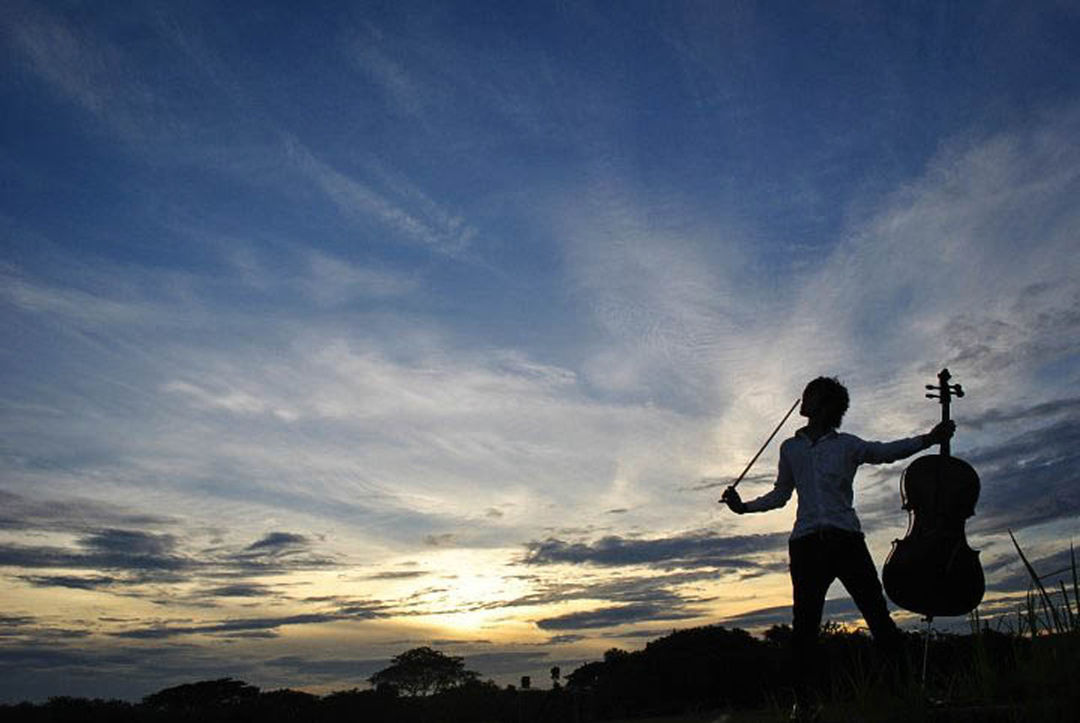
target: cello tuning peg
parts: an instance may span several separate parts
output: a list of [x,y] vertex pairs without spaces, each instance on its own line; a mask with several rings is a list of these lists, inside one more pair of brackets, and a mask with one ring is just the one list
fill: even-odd
[[925,397],[933,399],[940,398],[939,395],[933,394],[926,394]]
[[954,392],[957,397],[964,397],[964,392],[960,384],[956,384],[954,387]]
[[925,389],[929,390],[933,390],[938,388],[934,385],[927,384],[926,386],[925,384]]

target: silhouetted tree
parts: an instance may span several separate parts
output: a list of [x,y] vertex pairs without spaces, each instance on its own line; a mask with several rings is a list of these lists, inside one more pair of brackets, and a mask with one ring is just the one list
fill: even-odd
[[389,686],[409,696],[422,696],[445,691],[464,684],[477,678],[479,673],[465,669],[463,658],[454,656],[448,656],[427,646],[406,651],[392,659],[392,665],[374,674],[367,680],[377,688]]
[[135,706],[126,701],[117,700],[89,699],[66,696],[55,696],[49,698],[48,702],[37,709],[20,706],[21,710],[12,709],[0,711],[0,720],[9,721],[47,721],[51,723],[60,723],[90,721],[113,721],[120,723],[139,720]]
[[649,643],[644,650],[629,652],[617,648],[606,651],[602,662],[587,663],[567,675],[567,690],[585,695],[591,712],[600,718],[636,715],[671,715],[694,709],[714,709],[731,706],[745,707],[761,703],[778,680],[780,653],[741,629],[728,630],[718,625],[676,631]]
[[632,655],[627,651],[617,648],[612,648],[604,652],[604,662],[613,665],[624,662]]
[[594,687],[605,670],[605,663],[598,661],[591,661],[580,666],[571,672],[566,678],[568,687],[580,690],[589,690]]
[[789,647],[792,634],[792,630],[790,626],[786,624],[775,624],[764,632],[763,637],[767,643],[776,647],[785,649]]
[[242,681],[229,678],[212,680],[180,685],[164,689],[143,698],[143,705],[151,709],[164,710],[179,710],[200,709],[236,705],[252,701],[259,695],[259,688]]
[[257,714],[254,718],[263,721],[272,721],[299,720],[309,721],[314,718],[314,713],[320,705],[320,697],[304,692],[287,689],[282,689],[273,691],[261,693],[251,707]]
[[362,721],[366,723],[380,721],[406,720],[399,709],[400,700],[397,696],[396,690],[389,686],[384,686],[376,690],[350,690],[333,692],[323,697],[320,704],[321,718],[326,721]]

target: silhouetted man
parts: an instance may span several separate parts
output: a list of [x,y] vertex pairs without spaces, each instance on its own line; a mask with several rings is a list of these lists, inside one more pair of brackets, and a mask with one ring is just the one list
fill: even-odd
[[833,581],[839,577],[865,619],[877,645],[891,655],[899,654],[901,635],[889,614],[875,566],[869,554],[853,504],[853,480],[858,465],[865,463],[885,463],[902,459],[951,438],[956,426],[953,421],[939,423],[927,434],[886,443],[867,441],[837,430],[850,403],[847,389],[835,378],[818,377],[805,386],[799,411],[809,422],[781,444],[778,474],[772,491],[744,503],[734,488],[727,489],[721,499],[736,513],[763,512],[785,506],[794,491],[799,492],[796,519],[789,541],[790,572],[793,586],[793,648],[796,671],[797,704],[805,705],[806,686],[815,663],[813,653],[821,620],[826,592]]

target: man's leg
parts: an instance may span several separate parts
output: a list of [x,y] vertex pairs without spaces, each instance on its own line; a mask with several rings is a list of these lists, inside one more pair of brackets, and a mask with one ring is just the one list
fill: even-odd
[[793,588],[793,627],[792,645],[795,691],[798,703],[805,706],[808,701],[810,692],[816,682],[815,671],[820,670],[820,663],[817,659],[817,641],[826,592],[834,578],[829,551],[820,535],[813,533],[789,542],[790,570]]
[[902,635],[889,614],[876,568],[861,534],[852,533],[851,539],[836,556],[838,576],[863,616],[879,649],[897,663],[902,662]]

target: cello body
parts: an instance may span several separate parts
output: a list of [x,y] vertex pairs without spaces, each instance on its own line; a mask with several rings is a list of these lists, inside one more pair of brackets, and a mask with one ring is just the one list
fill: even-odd
[[[929,618],[967,614],[980,603],[985,591],[985,580],[978,553],[969,547],[964,530],[965,520],[974,514],[981,486],[977,472],[964,460],[951,456],[946,442],[940,454],[920,456],[905,471],[900,482],[902,505],[909,514],[909,526],[904,538],[894,541],[892,550],[883,568],[882,581],[886,594],[898,606]],[[944,421],[948,421],[948,402],[951,394],[963,395],[959,385],[948,385],[948,369],[939,374]]]
[[892,550],[884,566],[882,578],[886,593],[897,606],[928,617],[965,615],[981,602],[986,587],[978,552],[968,546],[964,529],[964,520],[973,514],[980,488],[979,478],[972,467],[961,459],[939,455],[927,455],[917,459],[905,470],[901,483],[903,506],[909,513],[909,526],[904,538],[894,541]]

